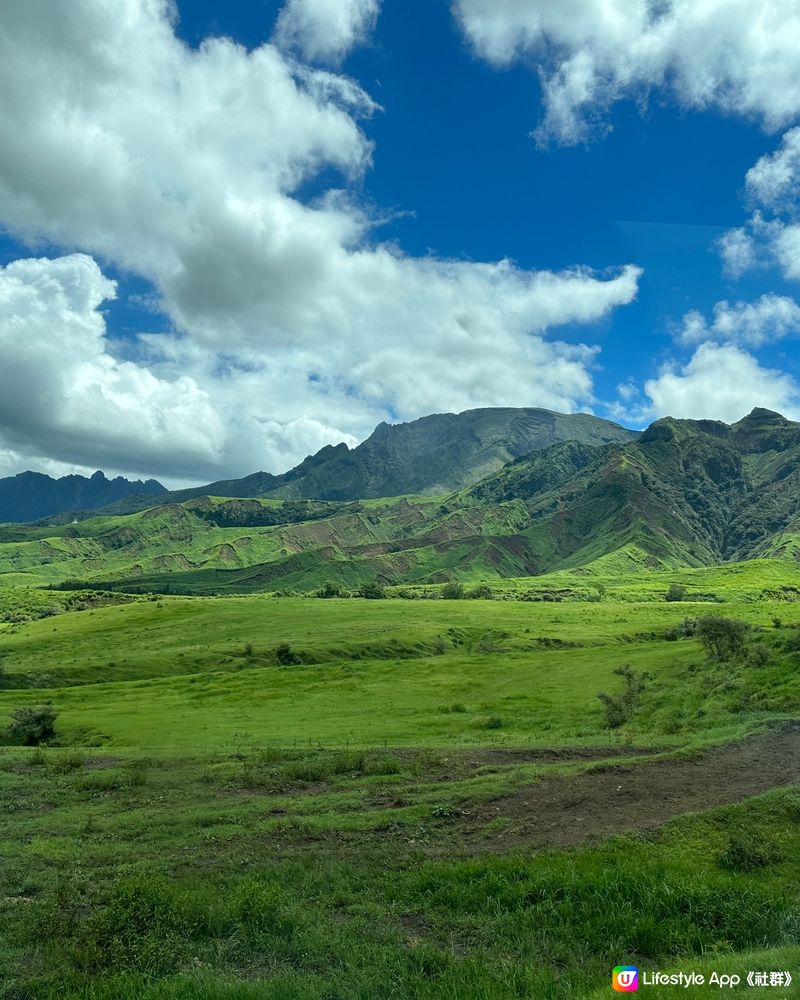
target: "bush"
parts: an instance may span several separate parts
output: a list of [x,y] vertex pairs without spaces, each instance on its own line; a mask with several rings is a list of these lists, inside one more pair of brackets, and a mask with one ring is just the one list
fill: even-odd
[[614,670],[614,674],[622,677],[624,681],[624,688],[622,694],[614,696],[601,691],[597,696],[603,704],[606,712],[607,726],[611,728],[618,728],[628,721],[633,712],[638,708],[642,694],[651,675],[634,671],[629,665],[622,665]]
[[493,599],[493,592],[489,586],[484,584],[482,584],[472,588],[466,592],[464,596],[469,599],[480,599],[489,600]]
[[786,639],[783,644],[784,650],[788,652],[795,652],[800,651],[800,631],[793,631]]
[[772,659],[772,649],[765,643],[761,642],[757,642],[748,647],[745,658],[747,665],[756,668],[761,668],[767,665]]
[[316,591],[316,598],[326,599],[341,597],[341,592],[340,588],[331,582],[326,582],[323,587]]
[[499,729],[503,727],[503,722],[501,718],[497,716],[492,716],[487,719],[484,724],[484,728],[491,730]]
[[696,635],[698,628],[698,620],[691,618],[685,618],[677,625],[664,633],[665,638],[670,641],[674,641],[683,638],[689,638]]
[[465,594],[464,585],[457,581],[451,581],[443,585],[441,592],[442,599],[453,600],[459,600],[464,598]]
[[57,712],[49,703],[38,706],[21,707],[12,712],[8,732],[11,737],[23,741],[26,746],[37,746],[55,736],[55,722],[58,716]]
[[278,663],[282,665],[293,665],[300,664],[302,661],[299,655],[293,649],[290,644],[286,642],[281,642],[276,649],[275,654]]
[[728,619],[718,615],[708,615],[699,619],[697,633],[703,644],[709,657],[720,662],[727,662],[742,654],[745,649],[745,643],[748,627],[745,623],[735,619]]
[[664,599],[668,602],[682,602],[686,600],[687,594],[687,589],[685,586],[674,583],[669,587]]
[[362,584],[358,592],[359,596],[366,599],[383,599],[385,596],[384,588],[376,582]]

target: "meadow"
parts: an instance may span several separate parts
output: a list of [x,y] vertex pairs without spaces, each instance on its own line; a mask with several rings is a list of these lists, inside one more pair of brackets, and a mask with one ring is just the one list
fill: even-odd
[[[0,591],[0,610],[14,609],[0,630],[0,731],[16,708],[50,702],[58,714],[55,740],[28,748],[7,736],[1,747],[0,996],[3,1000],[346,1000],[588,998],[609,995],[612,966],[729,971],[800,968],[800,727],[800,602],[762,599],[773,570],[755,563],[750,576],[686,570],[689,589],[715,589],[725,602],[663,600],[665,578],[604,584],[590,600],[321,599],[262,595],[211,598],[66,595],[31,589]],[[727,662],[710,660],[691,623],[711,612],[748,623],[746,650]],[[624,665],[644,680],[621,725],[611,726],[599,692],[621,697]],[[686,996],[679,988],[648,987],[652,997]],[[498,597],[525,596],[510,584]]]

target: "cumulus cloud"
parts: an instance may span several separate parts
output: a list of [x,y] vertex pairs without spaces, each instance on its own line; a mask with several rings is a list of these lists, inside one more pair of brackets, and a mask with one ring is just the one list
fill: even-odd
[[76,254],[56,260],[38,259],[17,260],[0,270],[0,435],[11,447],[81,464],[165,471],[178,475],[200,466],[218,465],[225,431],[207,395],[191,378],[160,379],[147,369],[130,362],[117,360],[106,350],[104,318],[98,310],[103,301],[115,297],[115,284],[104,277],[92,258]]
[[694,344],[712,340],[717,340],[756,347],[800,332],[800,305],[790,297],[767,293],[754,302],[735,302],[721,301],[714,306],[713,318],[710,323],[695,309],[684,316],[679,338],[685,344]]
[[629,392],[624,406],[618,406],[615,411],[618,417],[625,417],[635,423],[642,424],[665,415],[698,419],[716,419],[731,422],[738,420],[756,406],[769,408],[795,419],[800,418],[800,388],[789,375],[762,366],[752,354],[733,344],[704,343],[699,346],[689,361],[683,365],[671,363],[663,367],[657,377],[646,381],[638,404],[632,402]]
[[800,280],[800,214],[798,210],[800,190],[800,128],[793,128],[784,135],[780,145],[774,153],[763,156],[746,174],[746,187],[747,199],[754,212],[745,226],[728,231],[717,242],[727,275],[736,278],[756,268],[777,267],[788,280]]
[[712,108],[758,120],[770,131],[788,125],[800,111],[800,9],[794,0],[770,0],[764,4],[746,0],[607,0],[599,4],[580,0],[455,0],[454,12],[478,55],[501,67],[517,60],[534,62],[543,84],[544,118],[537,135],[569,144],[582,141],[603,119],[604,113],[614,102],[624,98],[644,99],[652,88],[666,89],[686,107],[698,109]]
[[730,230],[722,235],[717,244],[726,274],[737,279],[747,272],[759,268],[775,267],[790,281],[800,281],[800,128],[788,130],[776,152],[763,156],[746,174],[746,194],[753,213],[744,226]]
[[[226,39],[210,39],[192,50],[175,37],[168,0],[92,0],[54,6],[44,0],[0,7],[0,223],[30,242],[41,238],[86,252],[151,282],[177,333],[139,339],[134,360],[145,396],[182,383],[209,404],[212,432],[198,478],[212,465],[222,474],[241,474],[259,466],[278,472],[326,442],[362,438],[379,419],[484,405],[541,405],[568,410],[591,402],[592,349],[551,340],[549,330],[562,324],[597,320],[635,297],[640,270],[630,265],[600,274],[577,268],[561,273],[526,271],[507,261],[484,263],[413,257],[375,240],[375,223],[344,191],[331,189],[311,200],[299,194],[324,171],[338,170],[345,189],[369,167],[372,148],[359,123],[375,109],[372,100],[347,77],[301,65],[268,42],[250,52]],[[144,421],[140,437],[151,440],[156,431]],[[336,8],[366,11],[369,6],[340,4]],[[185,420],[199,426],[190,406]]]
[[774,153],[762,157],[746,174],[746,186],[749,199],[774,214],[787,213],[794,215],[797,207],[798,185],[800,178],[800,128],[795,128],[788,131],[783,137],[780,147]]
[[297,50],[307,59],[312,61],[337,62],[355,46],[366,39],[376,22],[380,5],[379,0],[287,0],[276,25],[275,40],[279,47],[292,51]]
[[757,243],[749,229],[744,227],[739,227],[726,232],[717,240],[717,248],[722,259],[724,274],[733,279],[737,279],[759,265],[760,252]]

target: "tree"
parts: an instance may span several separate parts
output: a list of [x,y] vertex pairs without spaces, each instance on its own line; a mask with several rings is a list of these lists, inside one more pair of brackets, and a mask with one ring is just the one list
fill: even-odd
[[359,596],[366,599],[382,599],[386,596],[383,587],[375,581],[371,583],[366,583],[359,589]]
[[37,706],[27,706],[16,709],[12,712],[8,732],[11,737],[23,741],[26,746],[35,746],[55,736],[55,722],[58,716],[57,712],[49,703]]
[[682,602],[686,600],[687,596],[687,588],[680,584],[673,583],[670,586],[666,594],[665,598],[667,602]]
[[465,593],[463,584],[457,581],[452,581],[445,584],[442,588],[441,595],[443,599],[454,600],[458,600],[463,599]]
[[714,660],[721,662],[727,662],[742,654],[745,649],[748,627],[745,623],[735,619],[730,619],[717,615],[707,615],[698,620],[697,633],[709,657]]

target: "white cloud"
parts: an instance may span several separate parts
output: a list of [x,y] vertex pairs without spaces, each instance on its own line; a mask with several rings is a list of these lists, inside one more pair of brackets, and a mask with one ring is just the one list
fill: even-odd
[[767,218],[757,210],[743,227],[727,231],[716,243],[722,258],[725,272],[730,278],[738,278],[749,271],[774,267],[778,269],[787,280],[800,281],[800,223],[779,217]]
[[749,170],[746,176],[747,191],[751,200],[772,213],[779,214],[787,212],[793,213],[796,207],[798,195],[798,181],[800,181],[800,127],[789,130],[783,137],[781,145],[775,153],[764,156]]
[[767,293],[754,302],[735,302],[721,301],[715,305],[713,319],[710,324],[698,311],[692,310],[684,316],[680,337],[683,344],[694,344],[712,340],[718,340],[755,347],[780,339],[788,335],[800,332],[800,305],[790,297]]
[[737,279],[747,272],[758,266],[759,254],[758,246],[751,233],[744,226],[726,232],[717,240],[717,247],[722,258],[724,271],[727,276],[733,279]]
[[[374,243],[372,221],[344,193],[333,191],[304,204],[297,189],[330,166],[356,181],[370,163],[371,147],[357,121],[375,106],[350,79],[295,64],[269,43],[249,52],[226,39],[211,39],[192,51],[175,36],[167,0],[91,0],[54,6],[45,0],[0,6],[0,223],[26,239],[44,239],[92,254],[152,282],[178,334],[142,338],[134,347],[135,373],[126,369],[127,393],[154,397],[185,376],[219,421],[196,465],[197,476],[242,474],[259,467],[278,472],[327,442],[359,438],[392,413],[405,420],[427,412],[484,405],[541,405],[568,410],[591,403],[593,349],[545,339],[551,327],[598,319],[635,298],[640,271],[632,265],[599,275],[578,268],[562,273],[524,271],[508,261],[487,264],[406,256],[394,247]],[[144,455],[157,431],[145,423],[138,431],[131,421],[129,436],[140,435]],[[186,435],[196,434],[197,417],[188,407]],[[78,440],[70,457],[59,444],[60,459],[80,461]]]
[[0,270],[0,436],[12,448],[88,466],[166,471],[178,476],[199,465],[209,467],[219,463],[225,431],[208,397],[190,377],[162,380],[135,363],[117,360],[106,351],[104,320],[98,309],[103,301],[115,297],[115,284],[104,277],[92,258],[76,254],[56,260],[38,259],[17,260]]
[[379,0],[288,0],[278,19],[275,35],[276,43],[282,48],[299,51],[305,58],[314,61],[337,62],[355,46],[364,41],[374,27],[380,7]]
[[788,280],[800,280],[800,224],[797,220],[800,190],[800,127],[787,131],[775,153],[762,156],[746,175],[747,198],[754,211],[745,226],[728,231],[717,242],[726,273],[731,277],[737,278],[756,268],[777,267]]
[[455,0],[454,12],[478,54],[500,67],[521,59],[534,64],[542,80],[545,114],[538,135],[565,143],[578,143],[591,132],[611,104],[623,98],[643,99],[654,88],[665,89],[686,108],[712,108],[757,119],[770,130],[786,126],[800,114],[800,9],[795,0],[771,0],[762,4],[749,0],[605,0],[601,3],[567,0]]
[[740,419],[756,406],[778,411],[791,418],[800,418],[800,388],[791,377],[781,372],[762,367],[753,355],[732,344],[705,343],[699,346],[687,364],[680,366],[672,363],[664,367],[657,377],[646,381],[644,385],[644,400],[636,407],[628,406],[615,408],[616,415],[639,424],[667,415],[697,419],[717,419],[730,423]]

